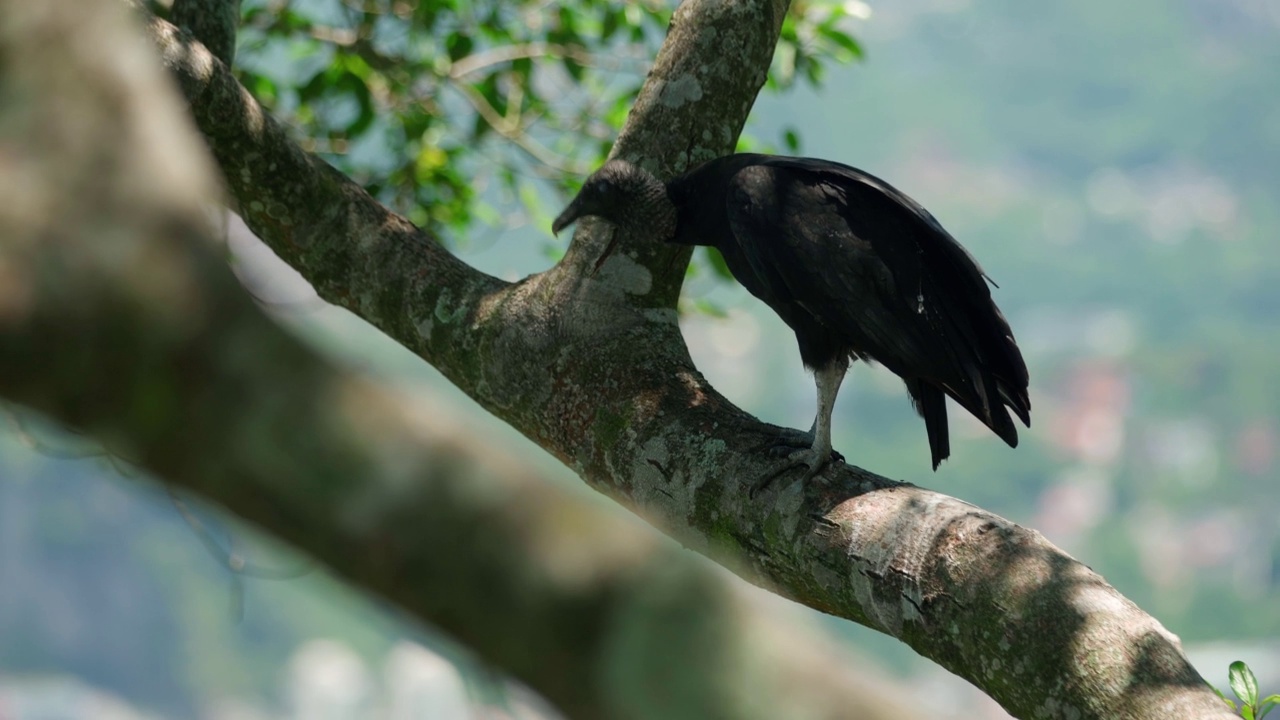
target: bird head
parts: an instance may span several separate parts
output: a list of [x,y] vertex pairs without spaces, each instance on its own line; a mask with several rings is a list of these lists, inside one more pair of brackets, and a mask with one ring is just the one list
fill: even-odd
[[651,206],[655,199],[666,200],[665,187],[651,174],[624,160],[615,159],[607,162],[588,178],[577,195],[553,222],[552,229],[555,234],[582,217],[593,216],[602,218],[616,225],[626,224],[634,219],[640,219],[651,213]]

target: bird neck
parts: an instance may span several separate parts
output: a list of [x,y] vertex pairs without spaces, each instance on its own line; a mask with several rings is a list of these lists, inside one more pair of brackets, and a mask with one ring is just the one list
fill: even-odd
[[634,178],[635,186],[628,192],[634,199],[633,203],[628,203],[625,224],[647,234],[652,234],[664,241],[670,240],[676,233],[677,212],[664,184],[648,172],[640,170]]

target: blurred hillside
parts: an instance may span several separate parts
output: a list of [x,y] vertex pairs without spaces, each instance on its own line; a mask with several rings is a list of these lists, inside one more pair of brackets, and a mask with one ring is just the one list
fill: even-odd
[[937,478],[924,476],[924,438],[914,420],[888,424],[880,405],[905,406],[897,389],[854,375],[855,396],[842,399],[843,419],[852,426],[843,447],[871,465],[938,487],[1035,527],[1092,565],[1188,641],[1280,631],[1280,499],[1276,453],[1280,433],[1280,262],[1280,213],[1275,204],[1280,175],[1280,8],[1267,2],[1085,3],[1047,7],[990,0],[898,3],[881,8],[864,30],[870,61],[832,80],[830,91],[799,106],[809,152],[845,159],[890,179],[929,207],[978,258],[1002,289],[995,291],[1029,357],[1034,403],[1032,436],[1014,453],[987,438],[961,447]]
[[[1038,529],[1098,571],[1192,646],[1202,674],[1221,685],[1242,644],[1280,638],[1280,206],[1280,6],[1269,0],[1194,0],[1033,4],[1002,0],[902,0],[879,4],[857,31],[867,62],[832,71],[820,96],[806,90],[761,101],[748,132],[766,143],[792,127],[803,137],[802,152],[847,162],[882,176],[927,206],[1001,284],[995,292],[1025,350],[1032,374],[1033,427],[1011,451],[953,407],[954,456],[935,474],[929,472],[925,435],[896,378],[856,366],[836,408],[836,446],[860,465],[952,494]],[[476,671],[457,648],[349,591],[300,559],[207,510],[196,509],[208,535],[194,532],[161,489],[123,477],[100,458],[76,459],[83,445],[27,419],[0,435],[0,677],[0,718],[46,717],[29,710],[31,678],[70,676],[161,717],[315,717],[298,709],[298,655],[329,661],[324,669],[383,667],[407,640]],[[691,279],[685,294],[729,308],[728,317],[689,316],[683,329],[699,366],[727,396],[768,421],[804,428],[813,419],[813,391],[786,327],[745,293],[704,275]],[[470,421],[577,485],[553,460],[461,398],[429,368],[340,311],[318,308],[304,284],[234,229],[231,243],[241,274],[281,317],[339,355],[393,382],[452,396]],[[958,682],[922,668],[902,646],[845,622],[823,619],[866,652],[915,677],[923,705],[938,717],[1002,717]],[[459,245],[465,260],[512,278],[547,267],[545,227],[496,234],[481,230]],[[361,671],[354,717],[390,701],[392,684]],[[211,537],[225,549],[277,579],[232,576],[204,546]],[[1280,659],[1262,651],[1249,656],[1269,693],[1280,687]],[[450,688],[447,703],[487,693]],[[70,709],[57,717],[106,717]]]

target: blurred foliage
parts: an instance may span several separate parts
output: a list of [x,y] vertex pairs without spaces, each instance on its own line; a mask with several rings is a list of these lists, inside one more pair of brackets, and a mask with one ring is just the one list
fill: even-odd
[[[488,226],[505,227],[555,215],[544,203],[555,205],[606,157],[665,35],[674,4],[657,0],[625,3],[591,0],[557,3],[536,0],[245,0],[235,68],[243,84],[277,117],[293,125],[303,146],[320,154],[398,212],[448,239]],[[795,2],[785,24],[767,87],[776,93],[800,84],[817,87],[828,64],[860,58],[861,50],[849,32],[849,3]],[[523,213],[501,213],[489,188],[523,206]],[[800,143],[796,130],[788,129],[779,140],[793,151]],[[543,180],[545,194],[530,185],[532,179]]]

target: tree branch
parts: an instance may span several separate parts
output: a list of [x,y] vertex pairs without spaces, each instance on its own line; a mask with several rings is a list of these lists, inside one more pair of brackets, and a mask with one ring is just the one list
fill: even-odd
[[[1176,639],[1092,572],[1034,533],[959,501],[847,466],[830,470],[824,483],[800,487],[791,475],[752,499],[748,489],[777,468],[761,451],[778,433],[721,398],[691,365],[673,310],[688,255],[634,229],[613,230],[585,221],[561,264],[508,287],[466,268],[326,167],[298,151],[217,64],[203,59],[199,48],[156,21],[152,27],[234,192],[248,211],[252,229],[315,284],[323,297],[356,312],[431,363],[477,401],[561,459],[596,488],[620,500],[693,548],[738,567],[741,576],[813,607],[887,632],[980,687],[1018,717],[1125,718],[1230,717],[1182,654]],[[614,153],[637,160],[664,176],[731,149],[767,69],[785,2],[684,2]],[[595,269],[610,232],[619,232],[618,251]]]
[[227,267],[205,222],[204,207],[214,195],[211,170],[141,42],[128,42],[119,8],[105,2],[32,3],[2,0],[0,6],[0,52],[25,60],[0,67],[0,88],[11,101],[0,107],[0,346],[0,393],[104,439],[114,451],[181,486],[201,493],[327,562],[341,574],[430,621],[527,681],[575,718],[774,718],[783,716],[897,718],[903,713],[854,681],[829,646],[763,609],[692,558],[581,498],[568,495],[454,425],[447,409],[420,398],[411,405],[326,360],[261,314]]
[[235,51],[236,35],[240,18],[240,0],[174,0],[171,12],[172,22],[177,26],[186,30],[197,39],[225,65],[231,67]]
[[[458,384],[472,344],[459,329],[459,308],[474,307],[484,298],[497,296],[508,284],[472,269],[447,252],[436,238],[380,204],[358,185],[319,158],[302,151],[289,137],[287,128],[267,114],[203,46],[171,24],[152,17],[148,29],[192,107],[197,126],[204,135],[246,224],[282,258],[305,275],[322,298],[368,319],[377,317],[379,326],[399,325],[395,337],[415,337],[415,351],[443,370]],[[426,327],[438,331],[424,335]],[[419,309],[409,317],[409,308]]]
[[501,46],[475,53],[459,59],[451,64],[447,76],[454,80],[465,80],[468,75],[494,66],[511,62],[518,59],[555,58],[569,58],[584,66],[596,66],[601,64],[601,59],[580,45],[539,42],[525,43]]

